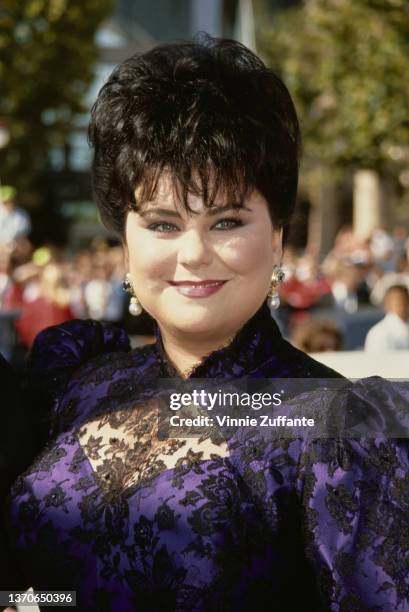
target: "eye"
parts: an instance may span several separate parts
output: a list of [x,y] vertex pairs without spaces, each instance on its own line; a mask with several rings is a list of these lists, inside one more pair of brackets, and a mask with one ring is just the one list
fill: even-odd
[[154,223],[148,226],[147,230],[148,229],[152,231],[163,233],[169,233],[175,230],[177,231],[178,229],[176,226],[170,223],[166,222],[157,222],[159,223]]
[[237,227],[243,226],[243,222],[241,220],[233,218],[226,218],[221,220],[213,227],[215,227],[219,226],[219,228],[217,229],[226,230],[233,229]]
[[[242,226],[243,222],[239,219],[231,218],[225,218],[216,223],[213,227],[219,230],[224,230],[222,231],[233,229]],[[151,224],[146,228],[152,231],[162,233],[171,233],[180,229],[173,224],[166,222],[157,222]]]

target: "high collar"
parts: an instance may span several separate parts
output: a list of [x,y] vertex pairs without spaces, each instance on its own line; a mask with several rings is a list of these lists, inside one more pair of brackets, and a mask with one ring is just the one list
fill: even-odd
[[[218,349],[203,357],[202,361],[191,372],[188,378],[230,378],[243,376],[256,370],[266,359],[271,358],[272,353],[277,351],[282,339],[278,326],[271,316],[267,305],[264,301],[262,306],[243,326],[228,345],[222,348]],[[156,340],[155,349],[160,368],[160,375],[164,377],[181,377],[179,373],[170,361],[164,348],[163,341],[159,327],[155,322],[155,332]]]

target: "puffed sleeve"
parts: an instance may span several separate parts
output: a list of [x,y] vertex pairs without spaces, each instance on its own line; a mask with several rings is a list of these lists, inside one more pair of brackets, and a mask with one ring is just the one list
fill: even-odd
[[45,329],[36,338],[28,358],[23,379],[23,389],[21,394],[12,370],[5,361],[0,359],[0,368],[1,382],[0,388],[1,408],[5,410],[2,419],[0,455],[1,494],[0,501],[0,590],[25,590],[31,586],[30,582],[24,574],[9,542],[9,521],[4,519],[4,501],[7,497],[9,488],[19,473],[23,472],[42,449],[47,441],[53,418],[57,412],[66,387],[73,373],[81,366],[100,355],[115,352],[125,352],[130,350],[129,339],[124,331],[118,328],[93,321],[75,320]]
[[405,612],[409,610],[409,413],[409,383],[394,383],[375,377],[352,383],[343,381],[335,387],[297,395],[278,410],[280,414],[313,416],[318,426],[309,432],[294,428],[286,432],[273,428],[241,428],[229,442],[232,460],[241,478],[262,510],[264,521],[270,527],[265,537],[271,539],[273,551],[280,560],[272,573],[271,581],[279,580],[286,594],[280,609],[308,609],[337,612],[376,610]]
[[409,610],[409,476],[407,415],[409,403],[408,385],[389,382],[380,378],[357,382],[345,393],[343,409],[346,416],[345,434],[334,438],[311,440],[306,444],[300,461],[299,484],[303,510],[303,524],[306,552],[314,570],[322,598],[328,610],[339,611],[360,610],[405,611]]
[[73,320],[44,330],[36,337],[28,358],[25,375],[23,394],[23,403],[35,437],[37,448],[41,450],[50,432],[50,424],[57,411],[67,385],[73,373],[81,366],[100,355],[107,353],[130,351],[130,345],[128,335],[122,329],[90,320]]

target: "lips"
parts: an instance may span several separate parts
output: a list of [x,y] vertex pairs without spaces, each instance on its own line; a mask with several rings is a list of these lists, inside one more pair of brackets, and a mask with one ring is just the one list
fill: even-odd
[[192,298],[204,298],[213,294],[221,289],[227,281],[225,280],[209,280],[197,281],[170,281],[170,285],[175,287],[176,291],[185,297]]
[[180,286],[206,287],[213,286],[217,286],[227,281],[223,280],[215,280],[211,279],[213,280],[193,281],[169,281],[171,285]]

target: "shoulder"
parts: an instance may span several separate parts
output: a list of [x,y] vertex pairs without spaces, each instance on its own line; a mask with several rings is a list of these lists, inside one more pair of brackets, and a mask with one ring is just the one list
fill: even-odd
[[367,419],[372,428],[386,437],[395,438],[403,437],[404,446],[408,447],[409,429],[409,382],[405,379],[390,380],[377,376],[372,376],[355,381],[347,390],[347,401],[355,408],[352,416],[355,424],[358,415],[363,421]]
[[74,371],[83,364],[99,355],[120,351],[130,351],[129,339],[124,330],[91,320],[72,320],[59,325],[48,327],[37,335],[29,355],[27,366],[28,383],[36,387],[43,384],[49,389],[54,388],[53,393],[59,394],[67,380]]
[[101,382],[107,382],[118,375],[121,378],[131,376],[136,376],[143,377],[152,364],[156,363],[154,346],[150,344],[136,348],[138,349],[124,351],[120,350],[107,351],[99,354],[79,365],[72,374],[67,386],[67,390],[87,385],[97,384]]
[[154,345],[146,345],[135,350],[126,352],[116,351],[99,355],[83,364],[73,372],[66,385],[54,417],[53,431],[56,435],[73,427],[78,428],[88,420],[105,415],[134,404],[144,397],[148,397],[156,391],[158,376],[158,362]]
[[365,350],[382,350],[406,348],[405,343],[409,338],[409,326],[396,315],[388,314],[380,321],[369,330],[365,340]]
[[369,330],[367,335],[374,335],[383,332],[387,326],[387,321],[386,317],[383,317],[382,319],[372,326]]
[[43,442],[48,433],[51,416],[57,410],[68,383],[75,371],[88,362],[102,355],[120,352],[126,352],[130,350],[129,338],[123,330],[94,321],[88,320],[72,320],[59,325],[47,328],[37,335],[27,361],[24,379],[24,404],[34,429]]
[[393,333],[393,326],[390,325],[390,321],[386,316],[383,319],[370,328],[368,332],[366,337],[364,346],[366,350],[386,350],[390,347],[391,333]]
[[93,320],[82,320],[76,319],[54,326],[45,329],[37,335],[30,356],[36,355],[39,351],[44,352],[58,354],[62,351],[68,351],[82,358],[89,356],[93,357],[97,355],[102,351],[104,352],[114,350],[130,350],[130,345],[128,336],[122,329]]

